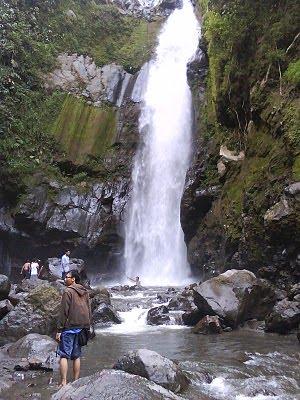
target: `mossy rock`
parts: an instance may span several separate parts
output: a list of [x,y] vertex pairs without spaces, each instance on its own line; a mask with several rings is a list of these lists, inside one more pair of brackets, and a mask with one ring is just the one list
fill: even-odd
[[53,133],[57,139],[62,145],[68,159],[77,164],[82,164],[88,156],[97,157],[103,155],[108,148],[114,143],[116,136],[117,121],[115,108],[111,107],[96,107],[89,105],[83,100],[69,94],[65,100],[59,115],[53,126]]

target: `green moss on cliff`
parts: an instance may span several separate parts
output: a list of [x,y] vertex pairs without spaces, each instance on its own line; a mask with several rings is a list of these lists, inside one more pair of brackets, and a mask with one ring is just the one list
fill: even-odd
[[220,197],[216,200],[199,229],[203,237],[215,237],[222,236],[230,249],[246,248],[247,254],[246,258],[255,264],[262,262],[264,250],[264,240],[267,236],[263,217],[267,209],[279,200],[288,184],[300,179],[300,141],[299,84],[298,76],[299,62],[298,44],[299,40],[298,29],[300,17],[296,0],[246,2],[241,0],[199,0],[204,22],[203,33],[207,46],[209,61],[206,98],[203,108],[200,132],[208,146],[210,157],[206,165],[208,170],[200,173],[206,178],[202,182],[207,186],[215,185],[218,156],[219,145],[226,144],[230,150],[245,150],[245,161],[237,163],[228,162],[226,175],[219,179],[219,183],[223,186]]
[[59,115],[53,126],[53,133],[61,144],[69,159],[76,164],[82,164],[89,155],[96,157],[104,154],[108,147],[112,145],[114,141],[116,133],[116,113],[113,107],[100,108],[87,105],[82,99],[69,95],[65,100]]
[[[160,21],[149,23],[141,19],[122,15],[115,7],[90,0],[82,1],[72,1],[40,0],[30,1],[13,0],[0,2],[1,30],[2,37],[0,43],[0,168],[0,188],[14,198],[26,185],[26,176],[42,169],[56,170],[57,159],[61,159],[60,149],[51,133],[53,123],[61,109],[65,97],[55,92],[51,97],[42,87],[41,75],[55,68],[56,57],[60,52],[79,53],[93,57],[97,65],[114,62],[124,65],[128,70],[133,71],[140,67],[149,57],[156,39],[156,35],[160,25]],[[107,136],[111,135],[114,117],[111,115],[106,117],[103,127],[108,129]],[[94,142],[94,146],[101,148],[102,144]],[[100,134],[98,140],[102,140],[106,134]],[[90,111],[91,119],[97,120]],[[89,125],[88,130],[92,129]]]

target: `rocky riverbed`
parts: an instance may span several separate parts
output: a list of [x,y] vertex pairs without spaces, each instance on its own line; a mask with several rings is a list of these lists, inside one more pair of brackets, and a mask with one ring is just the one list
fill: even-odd
[[107,398],[117,399],[122,391],[127,400],[136,398],[151,399],[272,399],[293,400],[300,394],[298,367],[300,354],[297,333],[300,317],[299,285],[295,285],[285,292],[279,290],[268,282],[256,278],[254,274],[245,270],[230,270],[225,273],[199,284],[195,283],[185,288],[138,288],[134,286],[111,286],[107,289],[91,288],[90,292],[96,335],[85,349],[82,364],[82,378],[57,393],[58,371],[58,359],[55,355],[56,344],[54,340],[56,314],[63,286],[59,280],[52,282],[39,280],[34,283],[30,281],[17,285],[11,284],[7,277],[1,276],[0,292],[3,305],[0,324],[1,342],[6,343],[1,349],[1,399],[60,399]]

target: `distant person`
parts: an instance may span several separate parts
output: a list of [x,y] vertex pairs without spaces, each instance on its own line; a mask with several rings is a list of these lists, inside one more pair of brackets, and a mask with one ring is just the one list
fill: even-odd
[[66,273],[64,280],[67,287],[62,296],[59,321],[58,322],[58,332],[56,335],[56,339],[59,343],[58,351],[57,352],[60,356],[60,364],[61,386],[67,385],[68,360],[71,359],[73,362],[73,376],[74,380],[78,380],[80,373],[80,365],[81,347],[79,343],[79,335],[82,329],[85,328],[90,329],[91,321],[91,311],[88,290],[80,284],[80,278],[79,273],[75,270],[71,270]]
[[70,252],[71,251],[67,250],[66,251],[62,257],[61,260],[62,278],[64,279],[65,276],[68,271],[69,273],[70,267]]
[[126,277],[133,282],[134,282],[136,287],[141,287],[141,282],[139,276],[137,276],[134,278]]
[[42,275],[42,271],[43,273],[44,267],[42,262],[39,258],[37,261],[37,262],[39,266],[39,270],[38,275],[39,279]]
[[37,261],[38,260],[34,260],[31,264],[31,268],[30,270],[31,274],[30,279],[38,279],[39,273],[39,265]]
[[26,261],[22,267],[20,274],[23,275],[23,279],[22,281],[26,279],[30,279],[31,273],[31,264],[30,260],[26,260]]

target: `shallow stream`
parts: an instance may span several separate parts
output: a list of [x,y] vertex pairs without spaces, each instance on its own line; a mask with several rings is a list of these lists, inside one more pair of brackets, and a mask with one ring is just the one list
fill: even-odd
[[[167,288],[153,288],[143,291],[113,292],[112,303],[119,311],[124,321],[122,324],[98,330],[96,337],[83,351],[82,364],[82,376],[88,375],[105,368],[111,368],[118,358],[130,350],[141,348],[153,350],[171,359],[178,360],[181,367],[187,373],[191,380],[191,384],[186,392],[182,394],[183,398],[195,400],[207,399],[216,400],[244,400],[248,399],[261,400],[292,400],[300,399],[300,348],[295,335],[282,336],[244,329],[217,335],[197,335],[192,333],[190,328],[178,325],[160,326],[150,326],[146,325],[147,310],[158,303],[157,294],[166,292]],[[56,389],[58,374],[45,373],[29,380],[25,379],[16,384],[10,391],[2,395],[2,399],[38,399],[47,400]],[[201,377],[204,370],[213,378],[211,383],[202,383]]]

